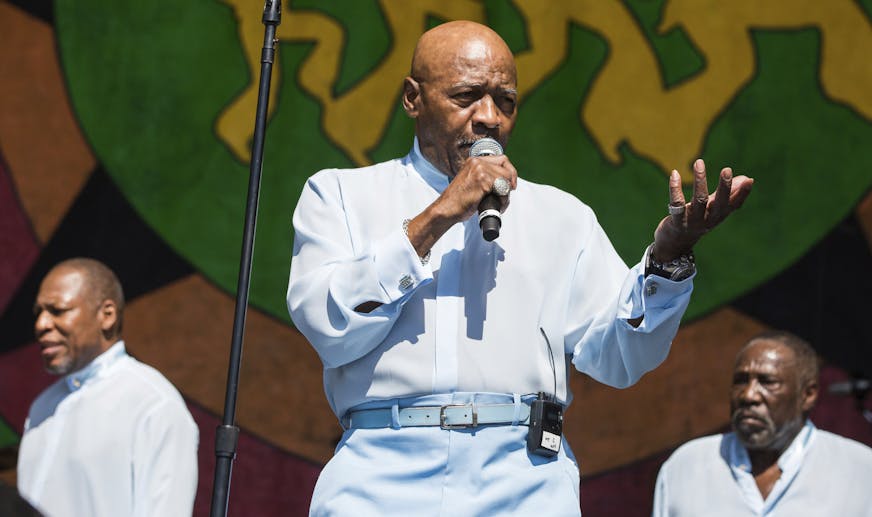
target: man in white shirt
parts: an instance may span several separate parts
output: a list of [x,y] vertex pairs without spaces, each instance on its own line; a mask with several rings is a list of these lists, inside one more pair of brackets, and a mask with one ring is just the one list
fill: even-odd
[[36,317],[35,328],[45,369],[63,377],[40,394],[30,408],[19,450],[18,485],[21,495],[47,516],[182,516],[191,514],[197,485],[197,460],[198,430],[180,394],[159,372],[127,355],[121,336],[124,300],[120,283],[112,270],[94,259],[78,258],[65,261],[54,267],[43,280],[34,307]]
[[[664,360],[692,291],[692,245],[744,201],[753,181],[724,168],[716,194],[708,195],[703,161],[695,163],[694,198],[686,204],[677,171],[670,178],[670,214],[657,227],[653,247],[631,271],[618,256],[589,207],[565,192],[521,179],[506,154],[470,157],[471,144],[486,137],[506,145],[517,115],[516,72],[512,53],[498,34],[478,23],[459,21],[442,24],[422,35],[415,50],[410,75],[404,79],[402,102],[406,113],[415,120],[416,138],[408,156],[361,169],[320,171],[306,183],[294,215],[295,240],[287,300],[291,318],[322,358],[327,399],[346,430],[334,456],[321,473],[309,511],[314,515],[482,515],[515,514],[578,515],[578,467],[557,425],[571,396],[567,389],[567,363],[604,383],[626,387]],[[484,240],[475,214],[483,196],[495,193],[503,226],[498,240]],[[546,408],[548,429],[530,426],[531,408]],[[536,439],[527,450],[528,430]]]
[[696,439],[680,447],[662,466],[657,480],[653,515],[657,517],[706,516],[872,516],[872,449],[862,444],[816,428],[807,417],[818,396],[818,364],[815,352],[804,340],[786,332],[775,331],[762,334],[752,339],[738,354],[733,374],[731,397],[731,421],[733,432]]

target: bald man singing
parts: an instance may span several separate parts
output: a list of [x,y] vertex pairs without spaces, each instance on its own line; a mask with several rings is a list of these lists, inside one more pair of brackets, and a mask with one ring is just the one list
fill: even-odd
[[[422,35],[414,52],[410,75],[403,80],[402,106],[415,123],[415,140],[407,156],[355,170],[323,170],[308,179],[294,214],[295,239],[287,300],[291,318],[322,358],[327,398],[345,431],[333,458],[323,469],[313,495],[311,515],[579,515],[579,470],[561,431],[562,415],[571,397],[567,387],[568,364],[610,386],[627,387],[664,360],[690,297],[695,267],[691,250],[698,239],[740,206],[751,190],[752,180],[723,168],[716,192],[709,195],[703,161],[695,162],[694,198],[686,203],[677,171],[669,178],[669,195],[652,244],[640,243],[641,262],[629,269],[618,256],[589,207],[568,193],[522,179],[507,154],[502,154],[516,121],[518,92],[514,56],[498,34],[477,22],[455,21],[438,26]],[[483,238],[478,211],[501,217],[499,237]],[[497,203],[479,207],[487,197]]]

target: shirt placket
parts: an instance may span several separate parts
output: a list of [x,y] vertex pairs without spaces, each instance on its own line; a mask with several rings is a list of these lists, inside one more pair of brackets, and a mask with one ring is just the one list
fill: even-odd
[[448,393],[456,390],[458,382],[458,356],[457,352],[458,316],[461,312],[460,279],[461,259],[464,231],[463,225],[456,224],[440,239],[440,243],[445,245],[438,273],[436,300],[436,308],[434,350],[433,393]]

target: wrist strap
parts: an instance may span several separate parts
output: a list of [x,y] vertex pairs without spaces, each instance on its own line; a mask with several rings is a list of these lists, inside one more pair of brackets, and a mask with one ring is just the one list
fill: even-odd
[[658,262],[652,253],[654,244],[652,243],[646,250],[645,276],[654,275],[669,279],[675,281],[683,280],[689,277],[696,271],[694,255],[692,251],[682,255],[666,263]]

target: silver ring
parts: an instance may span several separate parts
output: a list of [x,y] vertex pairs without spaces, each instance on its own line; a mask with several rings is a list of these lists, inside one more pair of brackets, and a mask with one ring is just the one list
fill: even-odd
[[492,192],[500,196],[505,196],[509,194],[510,190],[510,185],[509,181],[502,177],[497,177],[494,181],[492,188]]
[[670,215],[680,215],[684,213],[685,211],[685,204],[677,205],[669,204],[668,207],[668,211]]

